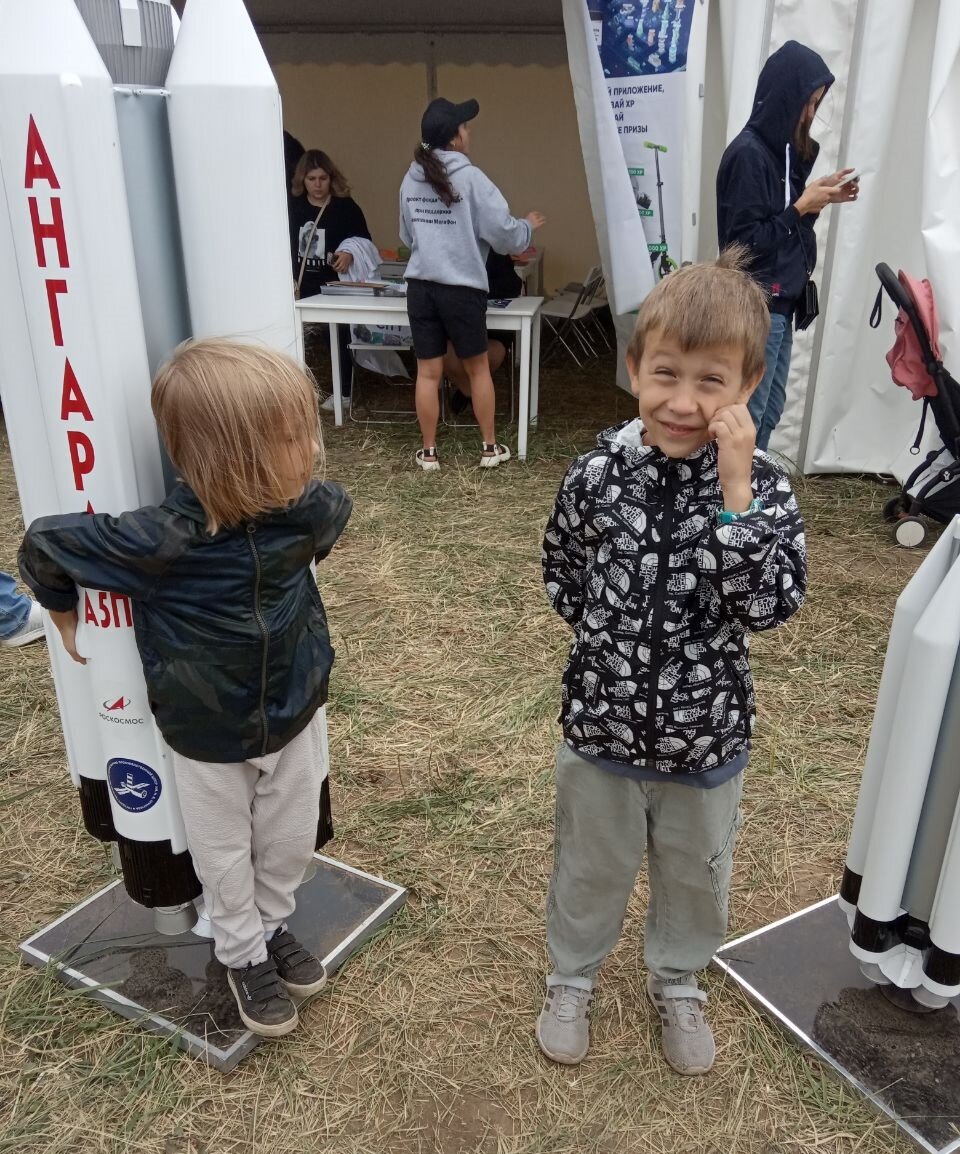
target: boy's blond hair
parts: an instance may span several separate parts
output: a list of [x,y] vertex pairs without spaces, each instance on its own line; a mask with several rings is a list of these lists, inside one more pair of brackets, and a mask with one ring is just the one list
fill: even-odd
[[152,409],[170,460],[197,496],[206,513],[208,530],[213,533],[289,503],[289,460],[301,460],[304,486],[312,475],[316,452],[323,453],[315,388],[310,376],[289,357],[268,348],[222,339],[206,339],[182,343],[155,376],[151,396]]
[[634,363],[640,362],[647,336],[655,330],[677,341],[684,352],[720,345],[736,346],[743,350],[743,378],[750,381],[765,369],[765,349],[770,323],[766,292],[746,271],[750,252],[742,245],[731,245],[722,252],[716,261],[683,266],[659,282],[642,303],[627,351]]

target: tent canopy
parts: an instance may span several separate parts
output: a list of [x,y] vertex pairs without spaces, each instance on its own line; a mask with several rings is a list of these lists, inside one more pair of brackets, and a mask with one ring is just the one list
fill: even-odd
[[[381,0],[276,0],[246,0],[246,6],[256,28],[262,34],[333,32],[384,34],[389,33],[536,33],[553,32],[561,35],[563,26],[560,0],[485,0],[480,4],[473,0],[405,0],[401,3],[385,3]],[[175,8],[182,10],[183,0],[175,0]]]

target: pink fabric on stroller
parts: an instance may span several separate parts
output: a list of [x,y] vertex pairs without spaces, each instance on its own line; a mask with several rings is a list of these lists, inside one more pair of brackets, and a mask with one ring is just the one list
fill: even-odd
[[[885,356],[896,384],[908,388],[914,399],[937,396],[936,382],[926,368],[925,356],[916,332],[904,310],[900,309],[895,320],[895,343]],[[939,361],[941,356],[938,344],[939,326],[937,310],[932,288],[927,279],[918,280],[900,270],[897,275],[901,285],[913,302],[935,357]]]

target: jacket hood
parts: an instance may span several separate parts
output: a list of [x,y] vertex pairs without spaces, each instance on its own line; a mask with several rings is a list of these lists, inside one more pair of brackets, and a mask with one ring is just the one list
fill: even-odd
[[758,80],[753,108],[747,127],[755,131],[778,156],[782,156],[786,145],[790,142],[804,107],[812,94],[821,86],[829,90],[835,79],[821,56],[806,46],[791,39],[769,57],[762,69]]
[[716,445],[710,441],[685,459],[668,458],[659,448],[643,444],[644,427],[640,418],[634,418],[620,425],[609,428],[599,434],[597,440],[598,448],[610,454],[621,457],[628,468],[636,468],[643,465],[659,473],[673,461],[680,467],[685,479],[689,479],[702,473],[716,463]]
[[164,499],[162,505],[176,513],[202,524],[206,524],[206,514],[196,495],[188,485],[181,480]]
[[[207,521],[207,515],[194,491],[186,483],[181,480],[162,501],[163,507],[205,526]],[[269,510],[254,519],[257,523],[279,523],[291,517],[304,499],[307,489],[302,497],[285,507]],[[228,526],[218,532],[231,532],[236,531]]]
[[[471,165],[472,161],[466,155],[455,150],[433,149],[434,155],[444,163],[448,176]],[[413,161],[408,170],[408,174],[418,181],[422,181],[425,179],[422,167],[419,162]]]

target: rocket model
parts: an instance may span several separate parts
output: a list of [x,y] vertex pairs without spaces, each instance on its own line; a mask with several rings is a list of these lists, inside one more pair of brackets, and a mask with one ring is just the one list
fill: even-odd
[[[149,403],[150,379],[158,365],[185,337],[219,335],[264,342],[292,354],[296,344],[289,264],[279,92],[241,0],[190,0],[174,43],[175,14],[166,0],[0,0],[0,316],[0,388],[24,518],[75,511],[117,512],[161,501],[172,477],[161,451]],[[185,907],[201,893],[187,846],[167,748],[153,723],[133,633],[131,604],[123,597],[97,589],[80,589],[78,649],[89,661],[82,667],[66,656],[55,630],[48,629],[49,649],[70,769],[87,831],[101,840],[115,842],[127,891],[134,900],[155,908]]]
[[859,959],[864,975],[879,984],[892,984],[909,991],[921,1006],[939,1008],[960,992],[960,617],[960,515],[949,525],[897,600],[840,893],[840,903],[851,923],[851,952]]

